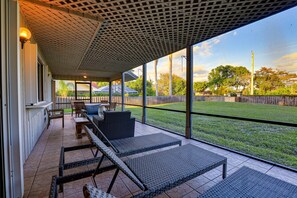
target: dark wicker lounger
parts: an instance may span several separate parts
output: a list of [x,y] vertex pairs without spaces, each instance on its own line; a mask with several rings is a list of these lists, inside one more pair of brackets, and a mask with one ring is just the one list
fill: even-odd
[[[227,158],[195,146],[190,144],[151,154],[146,155],[144,156],[123,161],[112,151],[87,127],[86,128],[87,134],[92,140],[95,145],[102,154],[101,160],[98,164],[96,171],[100,170],[101,163],[104,158],[106,158],[112,162],[116,166],[116,170],[109,187],[106,193],[110,193],[115,180],[120,170],[138,186],[143,191],[139,194],[133,197],[153,197],[161,193],[185,182],[209,171],[223,164],[222,178],[226,177]],[[96,186],[95,178],[97,174],[93,174],[92,178],[95,185]]]
[[[83,188],[83,192],[86,198],[87,197],[105,198],[115,198],[115,196],[113,196],[90,185],[85,185]],[[56,176],[52,176],[52,181],[50,186],[49,197],[50,198],[57,198],[58,196],[58,191],[57,186],[61,184],[61,177]]]
[[294,185],[254,170],[246,167],[243,167],[213,187],[200,196],[198,198],[239,198],[237,197],[246,198],[272,198],[276,197],[281,198],[297,198],[297,186]]
[[[94,122],[88,117],[87,117],[91,123],[91,127],[96,131],[98,137],[101,137],[104,142],[114,150],[117,156],[122,157],[153,150],[171,146],[177,145],[181,146],[181,140],[175,138],[165,134],[161,133],[133,137],[120,139],[109,141],[106,137],[100,130]],[[78,161],[67,163],[65,163],[65,152],[71,151],[88,148],[92,148],[93,146],[91,138],[90,140],[91,144],[77,146],[71,147],[62,147],[61,150],[59,166],[59,177],[64,176],[64,170],[84,166],[95,163],[98,163],[101,158],[96,156],[94,152],[94,158]],[[68,182],[84,178],[91,176],[94,170],[91,170],[68,175],[64,179],[65,182]],[[60,191],[63,191],[63,184],[60,184]]]

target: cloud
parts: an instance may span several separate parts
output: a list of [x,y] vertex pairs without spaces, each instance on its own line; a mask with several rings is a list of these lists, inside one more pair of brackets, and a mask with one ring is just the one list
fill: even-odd
[[297,73],[297,52],[296,52],[294,53],[293,53],[285,55],[274,61],[276,64],[276,68],[280,70],[283,70],[288,72]]
[[201,56],[204,57],[211,56],[212,54],[211,50],[212,46],[209,44],[210,43],[206,41],[198,45],[194,46],[194,53],[196,53]]
[[213,44],[217,44],[220,43],[220,39],[218,38],[214,38],[212,42]]
[[194,66],[193,71],[193,80],[194,82],[198,82],[207,81],[208,80],[208,76],[209,72],[204,66]]
[[194,75],[195,73],[200,74],[202,74],[209,73],[208,69],[207,71],[204,66],[195,66],[194,65],[193,70]]
[[219,44],[221,40],[220,41],[220,37],[218,37],[213,39],[212,39],[208,41],[205,41],[199,44],[195,45],[193,51],[200,56],[205,57],[211,56],[213,54],[212,51],[213,46]]
[[182,57],[180,56],[185,56],[186,54],[186,49],[184,49],[179,51],[178,51],[174,53],[173,54],[173,59],[178,58]]
[[194,74],[193,77],[193,81],[196,82],[201,82],[209,80],[208,79],[208,74]]

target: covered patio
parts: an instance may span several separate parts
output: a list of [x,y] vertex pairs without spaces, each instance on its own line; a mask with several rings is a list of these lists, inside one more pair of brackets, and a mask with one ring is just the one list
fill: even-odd
[[[281,110],[283,116],[278,116],[278,109],[274,108],[275,118],[246,111],[248,116],[241,115],[237,109],[242,107],[232,107],[231,113],[219,113],[217,106],[210,111],[194,107],[195,100],[194,85],[194,70],[199,70],[199,64],[194,65],[194,45],[253,23],[297,6],[297,0],[276,1],[258,0],[253,1],[223,0],[179,0],[175,1],[163,0],[122,0],[118,1],[96,0],[2,0],[1,5],[1,89],[0,136],[1,188],[0,197],[48,197],[52,175],[58,175],[60,151],[61,147],[81,145],[88,142],[87,136],[76,140],[74,118],[65,113],[65,128],[61,127],[60,120],[53,120],[49,128],[46,128],[48,120],[46,109],[56,109],[56,80],[68,80],[91,85],[91,82],[104,82],[109,84],[108,102],[119,102],[120,111],[131,110],[137,119],[135,132],[137,136],[160,132],[181,139],[183,144],[190,144],[218,154],[227,157],[227,177],[245,165],[246,166],[297,186],[296,155],[296,148],[290,149],[296,145],[295,133],[297,124],[287,109]],[[239,140],[240,148],[245,148],[243,152],[224,145],[216,145],[216,130],[220,131],[218,119],[225,119],[223,130],[228,131],[230,125],[236,125],[234,131],[247,126],[247,135],[253,127],[270,132],[271,127],[275,133],[282,127],[283,131],[294,135],[282,139],[288,143],[289,154],[283,152],[282,147],[279,152],[269,151],[270,147],[264,148],[269,141],[269,137],[254,147],[250,147]],[[157,63],[159,58],[167,56],[172,60],[172,54],[182,50],[183,54],[178,57],[185,62],[185,71],[181,63],[184,87],[182,97],[172,95],[172,82],[169,87],[169,97],[165,99],[158,95]],[[158,196],[160,197],[197,197],[222,180],[222,172],[220,167],[191,180]],[[141,190],[121,172],[111,193],[117,197],[131,197]],[[64,193],[59,193],[59,197],[82,197],[82,185],[92,183],[90,177],[65,184]],[[125,100],[125,81],[141,79],[139,100]],[[155,61],[156,91],[155,96],[148,96],[148,83],[152,87],[152,81],[149,77],[148,64]],[[114,173],[110,171],[96,176],[97,185],[106,192],[108,185]],[[90,150],[85,149],[66,156],[66,161],[75,161],[92,157]],[[203,131],[204,125],[212,125],[205,132],[214,134],[210,143],[201,136],[195,136],[195,132]],[[174,104],[170,107],[158,107],[158,97],[165,101],[183,101],[180,106]],[[120,94],[117,98],[112,96],[112,87],[114,82],[121,82]],[[256,148],[266,152],[265,158],[257,151],[260,157],[245,152]],[[270,160],[269,155],[273,152],[283,154],[278,161]],[[163,131],[162,126],[151,126],[162,121],[159,117],[168,118],[163,123],[169,127]],[[71,170],[67,173],[78,171],[93,169],[93,164]],[[170,147],[136,155],[140,156],[170,148]],[[149,119],[149,115],[157,115],[155,120]],[[253,81],[254,70],[248,80]],[[226,101],[225,96],[221,96],[220,100]],[[169,128],[177,122],[175,129]],[[170,111],[171,116],[162,113]],[[283,163],[285,159],[289,159],[287,164]],[[173,77],[168,75],[168,82]],[[278,102],[282,107],[285,102]],[[254,84],[250,83],[253,91]],[[203,122],[207,118],[210,122]],[[90,103],[92,94],[90,90]],[[138,71],[132,72],[137,67]]]
[[[53,175],[58,175],[58,170],[61,145],[66,147],[84,144],[90,142],[85,135],[82,139],[76,139],[75,134],[75,125],[72,117],[67,114],[65,121],[65,129],[61,128],[60,120],[54,120],[48,129],[42,135],[24,165],[25,191],[24,197],[47,197],[50,189],[51,179]],[[190,143],[223,156],[227,157],[227,176],[231,175],[241,167],[246,166],[290,183],[297,185],[297,173],[266,163],[209,145],[192,140],[149,126],[137,122],[135,131],[137,136],[161,132],[173,136],[182,140],[182,145]],[[222,180],[221,173],[221,166],[204,174],[158,196],[159,197],[196,197],[204,192],[217,183]],[[128,177],[121,173],[117,179],[113,188],[111,194],[117,197],[130,197],[135,194],[137,194],[140,190]],[[64,193],[59,193],[59,197],[83,197],[82,186],[86,184],[92,184],[91,177],[64,184]],[[70,152],[66,156],[66,162],[76,161],[91,158],[93,153],[88,149]],[[96,178],[97,186],[106,191],[113,175],[114,171],[110,171],[99,175]],[[85,166],[81,168],[76,168],[65,172],[67,174],[84,171],[89,169],[93,169],[95,165],[90,166]],[[154,151],[148,152],[141,154],[137,154],[137,156],[148,154],[154,152],[158,152],[163,149],[159,149]],[[162,150],[171,148],[169,147]]]

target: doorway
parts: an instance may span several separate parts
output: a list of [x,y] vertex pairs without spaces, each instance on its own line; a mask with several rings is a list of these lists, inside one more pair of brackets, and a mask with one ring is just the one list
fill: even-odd
[[75,81],[75,100],[80,100],[82,101],[91,103],[92,101],[92,88],[91,83],[89,80],[88,82],[84,81]]

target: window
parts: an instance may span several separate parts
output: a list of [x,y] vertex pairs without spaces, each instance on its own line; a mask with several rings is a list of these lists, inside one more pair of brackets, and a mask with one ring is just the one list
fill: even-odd
[[37,67],[38,86],[38,101],[43,101],[44,99],[44,67],[39,61]]

